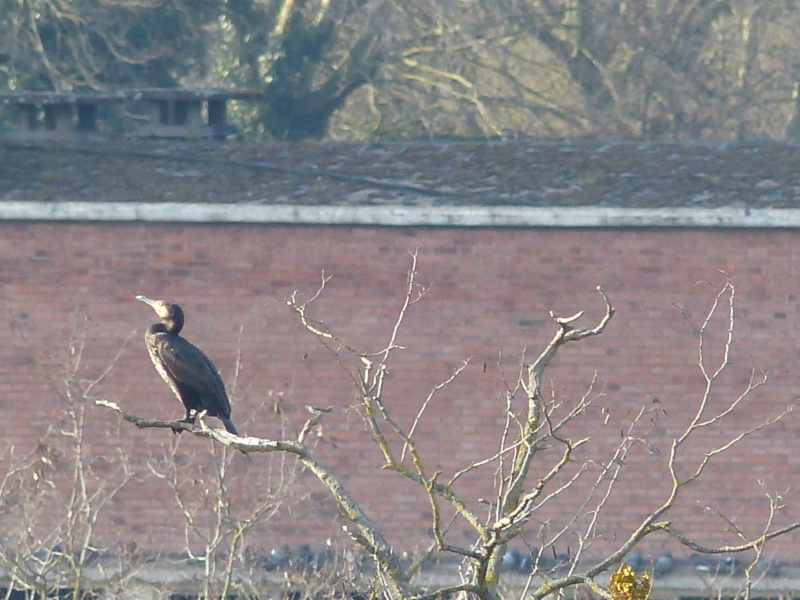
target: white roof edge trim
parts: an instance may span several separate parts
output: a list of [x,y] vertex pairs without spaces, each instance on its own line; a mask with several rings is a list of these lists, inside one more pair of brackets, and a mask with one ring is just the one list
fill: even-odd
[[705,228],[800,228],[800,209],[747,209],[743,207],[702,208],[536,207],[512,206],[409,206],[393,205],[373,206],[283,205],[186,203],[137,203],[0,201],[0,221],[111,222],[121,223],[142,222],[160,223],[330,225],[376,226],[404,227],[411,226],[454,227],[519,227],[590,228],[630,227]]

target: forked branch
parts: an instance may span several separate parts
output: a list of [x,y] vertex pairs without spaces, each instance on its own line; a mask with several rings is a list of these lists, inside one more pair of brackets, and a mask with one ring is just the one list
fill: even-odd
[[212,439],[227,446],[247,453],[272,452],[284,452],[295,455],[312,474],[328,489],[343,515],[353,527],[345,529],[348,535],[363,546],[377,561],[393,595],[398,598],[408,597],[407,588],[408,583],[402,568],[391,547],[354,499],[349,494],[334,475],[316,460],[312,453],[302,440],[310,429],[320,422],[325,411],[320,409],[311,409],[312,416],[303,428],[299,440],[270,440],[253,437],[239,437],[221,429],[212,429],[206,426],[200,414],[199,425],[178,421],[141,418],[123,411],[116,403],[104,400],[95,400],[96,404],[113,410],[124,420],[135,425],[141,429],[152,428],[171,429],[177,431],[185,431],[202,438]]

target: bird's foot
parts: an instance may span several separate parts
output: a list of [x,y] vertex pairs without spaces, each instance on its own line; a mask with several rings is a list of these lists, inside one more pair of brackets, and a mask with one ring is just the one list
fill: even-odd
[[[185,417],[176,421],[179,423],[185,423],[193,425],[195,424],[195,417],[188,415]],[[180,434],[184,430],[177,428],[173,427],[172,430],[174,434]]]

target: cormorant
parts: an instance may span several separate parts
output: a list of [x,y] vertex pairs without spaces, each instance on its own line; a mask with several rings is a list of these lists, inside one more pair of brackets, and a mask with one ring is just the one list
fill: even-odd
[[194,423],[197,413],[204,411],[210,416],[219,417],[227,431],[235,435],[239,434],[230,418],[231,412],[230,402],[221,377],[213,363],[201,350],[179,335],[184,325],[184,313],[179,305],[159,300],[153,300],[140,295],[135,298],[152,307],[161,320],[148,328],[145,335],[145,342],[151,359],[157,371],[182,403],[186,412],[183,422]]

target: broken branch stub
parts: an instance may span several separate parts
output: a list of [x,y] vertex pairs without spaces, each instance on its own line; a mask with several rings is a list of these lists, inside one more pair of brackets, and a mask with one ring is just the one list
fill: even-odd
[[586,311],[581,311],[569,317],[559,317],[551,311],[550,316],[558,325],[558,329],[553,338],[534,362],[527,366],[528,381],[522,383],[529,399],[528,426],[529,433],[535,431],[541,423],[542,408],[541,393],[541,378],[545,369],[561,346],[572,341],[579,341],[588,337],[598,336],[602,333],[614,314],[615,310],[603,288],[598,285],[597,290],[604,300],[606,310],[604,315],[597,325],[591,328],[575,328],[571,325],[584,315]]

